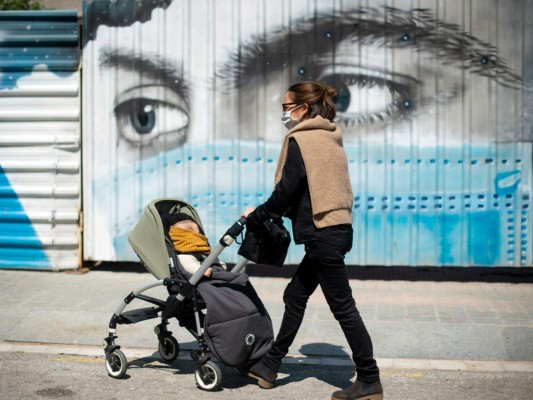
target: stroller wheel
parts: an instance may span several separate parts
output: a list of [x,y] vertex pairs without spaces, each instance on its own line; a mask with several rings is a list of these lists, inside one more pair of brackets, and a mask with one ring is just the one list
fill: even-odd
[[125,374],[128,366],[126,357],[121,350],[117,349],[110,354],[108,359],[106,356],[106,368],[108,372],[109,376],[110,376],[116,379],[121,379]]
[[172,336],[167,336],[162,339],[159,343],[158,349],[160,354],[164,361],[171,362],[177,359],[180,350],[178,341]]
[[214,391],[218,389],[220,385],[222,378],[222,373],[218,365],[211,361],[207,361],[207,362],[199,367],[195,371],[195,378],[196,382],[201,389],[209,391]]

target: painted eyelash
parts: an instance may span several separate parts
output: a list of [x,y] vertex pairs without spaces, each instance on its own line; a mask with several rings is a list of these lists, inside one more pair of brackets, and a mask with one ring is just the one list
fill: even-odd
[[[342,83],[349,86],[356,85],[360,88],[372,88],[376,86],[380,88],[386,88],[390,90],[392,94],[399,94],[401,95],[409,92],[408,86],[396,83],[386,79],[375,77],[368,75],[351,75],[347,74],[345,75],[340,75]],[[327,81],[327,76],[325,78]]]
[[523,86],[522,78],[506,65],[504,60],[498,57],[496,48],[461,30],[459,26],[447,23],[437,18],[430,10],[418,8],[407,11],[391,7],[376,8],[368,7],[361,7],[341,14],[326,14],[319,18],[324,20],[317,29],[316,18],[296,21],[288,36],[285,28],[278,28],[269,35],[273,38],[267,41],[266,36],[255,36],[239,47],[239,51],[232,54],[229,61],[217,72],[217,78],[221,78],[222,90],[229,90],[247,85],[252,79],[258,69],[267,68],[272,71],[286,67],[284,61],[290,58],[291,54],[286,43],[299,41],[300,37],[312,32],[325,31],[321,40],[329,40],[333,37],[337,37],[337,43],[345,39],[362,44],[369,43],[382,45],[391,48],[411,47],[415,51],[425,51],[434,55],[437,59],[477,75],[489,78],[508,88],[518,89]]
[[339,124],[347,128],[368,123],[373,125],[377,123],[382,123],[386,124],[407,117],[408,114],[399,101],[396,101],[389,105],[385,110],[367,115],[360,115],[356,117],[350,117],[340,114],[337,115],[336,120]]
[[419,48],[424,43],[424,48],[433,53],[439,59],[445,58],[447,62],[453,62],[461,63],[460,68],[494,80],[504,86],[515,89],[522,87],[523,83],[522,78],[506,65],[504,60],[498,57],[496,48],[484,42],[461,30],[459,26],[445,22],[436,18],[428,9],[415,9],[408,11],[401,10],[391,7],[385,7],[385,13],[390,22],[389,29],[384,39],[384,43],[391,48],[397,48],[409,45]]
[[[264,54],[258,42],[252,42],[252,44],[242,44],[239,48],[239,54],[232,53],[229,59],[222,68],[215,72],[215,76],[209,79],[209,86],[214,90],[220,90],[221,92],[226,94],[231,93],[234,88],[245,86],[249,79],[243,79],[246,74],[246,66],[241,60],[252,60],[264,58]],[[265,62],[266,67],[270,67],[269,63]]]

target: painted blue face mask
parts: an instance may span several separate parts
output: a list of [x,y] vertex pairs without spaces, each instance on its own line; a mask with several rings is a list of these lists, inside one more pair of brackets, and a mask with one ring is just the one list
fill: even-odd
[[283,112],[281,119],[281,120],[285,127],[289,130],[296,126],[301,120],[300,119],[296,120],[292,119],[291,117],[291,113],[298,108],[302,106],[302,104],[301,104],[288,111]]
[[[533,168],[532,164],[533,142],[472,145],[472,159],[466,158],[463,144],[446,147],[446,158],[450,163],[435,164],[429,169],[420,167],[419,173],[406,175],[394,182],[398,195],[392,207],[390,194],[379,179],[369,179],[361,185],[358,177],[352,177],[352,185],[359,188],[353,206],[361,210],[360,221],[354,225],[355,236],[360,238],[347,260],[351,264],[364,262],[368,265],[388,262],[388,255],[375,252],[364,253],[365,245],[371,248],[383,246],[384,214],[394,225],[394,241],[399,243],[394,262],[412,265],[414,254],[416,265],[435,262],[439,265],[462,266],[466,264],[478,266],[532,265],[533,255],[529,229],[531,221],[532,197],[529,190]],[[200,211],[200,215],[208,214],[211,206],[203,198],[212,199],[213,183],[206,179],[195,180],[179,179],[167,188],[161,186],[161,181],[152,177],[150,171],[155,171],[168,160],[200,160],[206,156],[206,144],[192,142],[184,153],[183,148],[174,148],[150,158],[136,160],[133,165],[126,163],[111,173],[98,175],[90,185],[96,194],[92,210],[103,223],[98,226],[109,238],[102,241],[104,249],[98,249],[97,257],[115,257],[123,262],[139,260],[128,241],[128,236],[137,218],[138,208],[134,202],[123,201],[115,222],[111,217],[109,204],[112,194],[119,201],[130,196],[132,184],[142,179],[142,187],[137,195],[141,204],[148,204],[156,195],[184,199]],[[349,142],[344,144],[351,168],[360,166],[367,177],[383,175],[383,154],[394,154],[396,160],[409,160],[405,168],[412,168],[413,160],[432,160],[444,147],[429,146],[418,149],[414,159],[412,145],[366,141]],[[214,164],[221,176],[230,176],[235,170],[235,142],[231,139],[217,141],[215,152],[233,157],[222,157],[228,162],[211,161],[198,163],[195,167],[196,176],[209,176]],[[267,183],[264,189],[258,188],[257,181],[263,179],[260,171],[250,171],[252,178],[239,182],[231,180],[217,180],[217,186],[221,192],[233,191],[243,198],[270,193]],[[206,237],[219,235],[215,227],[230,226],[235,222],[233,213],[228,212],[226,202],[213,202],[214,212]],[[450,187],[456,194],[444,197],[435,184],[435,172],[442,167],[448,168]],[[483,156],[495,160],[508,160],[494,168],[494,163],[478,162],[469,179],[463,177],[463,164]],[[172,162],[163,170],[167,181],[189,169],[187,162]],[[279,143],[269,142],[264,145],[265,159],[278,159],[280,148]],[[304,255],[304,249],[297,245],[286,260],[292,263],[299,262]],[[223,259],[234,263],[238,261],[237,249],[230,246]],[[7,186],[8,193],[15,193],[5,175],[0,172],[0,186]],[[415,228],[421,248],[413,248],[409,238]],[[197,201],[192,194],[184,198],[184,194],[191,193],[191,184],[201,195]],[[518,241],[525,241],[518,253],[509,252]],[[47,260],[48,254],[45,249],[37,257],[41,260]],[[386,214],[373,211],[378,207]],[[442,239],[436,240],[436,231]],[[457,233],[464,228],[463,236]]]

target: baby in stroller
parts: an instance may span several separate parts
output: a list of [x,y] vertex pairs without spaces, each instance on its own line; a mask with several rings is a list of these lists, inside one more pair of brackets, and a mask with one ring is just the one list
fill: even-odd
[[[179,274],[175,274],[174,278],[189,278],[200,268],[202,263],[210,253],[211,249],[208,240],[200,226],[194,221],[190,215],[183,213],[176,213],[174,214],[165,214],[161,215],[161,220],[163,224],[165,234],[171,241],[181,268]],[[166,315],[176,316],[180,325],[192,331],[196,328],[196,323],[194,313],[194,303],[185,298],[180,307],[173,310],[169,308]],[[227,269],[226,264],[221,262],[217,257],[203,275],[203,279],[208,279],[213,275],[213,270],[220,271],[224,271]],[[199,313],[200,325],[203,325],[204,314]]]
[[[188,214],[182,213],[164,214],[161,217],[165,230],[168,234],[169,239],[172,241],[173,246],[177,253],[178,260],[185,271],[192,275],[200,268],[202,260],[203,262],[211,250],[208,240],[204,233],[197,223]],[[214,269],[221,270],[227,270],[226,264],[217,259],[205,272],[203,277],[210,278]]]
[[[203,232],[203,227],[197,211],[188,203],[175,199],[156,199],[147,205],[139,220],[128,236],[130,244],[148,271],[158,279],[134,290],[125,297],[110,319],[108,333],[102,344],[106,357],[106,370],[112,378],[121,378],[125,375],[128,365],[126,357],[116,343],[118,325],[133,324],[160,317],[161,321],[154,329],[159,342],[159,352],[164,361],[171,362],[177,359],[180,350],[178,341],[167,328],[170,319],[176,316],[181,326],[185,326],[198,342],[198,349],[190,351],[190,355],[196,362],[195,379],[199,387],[205,390],[216,390],[221,383],[222,373],[214,359],[227,366],[243,368],[262,357],[273,341],[272,323],[269,315],[243,269],[249,260],[242,259],[228,272],[217,259],[222,251],[233,243],[243,230],[246,220],[242,218],[235,222],[221,237],[214,248],[210,247]],[[165,301],[143,293],[158,286],[166,286],[169,296]],[[152,307],[124,311],[136,300],[152,303]]]

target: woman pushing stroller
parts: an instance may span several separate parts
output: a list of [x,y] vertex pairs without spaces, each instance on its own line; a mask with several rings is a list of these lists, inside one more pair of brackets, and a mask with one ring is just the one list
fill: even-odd
[[332,393],[332,400],[381,400],[383,396],[378,367],[373,355],[372,342],[354,301],[343,258],[351,248],[353,240],[352,219],[353,197],[349,175],[347,159],[343,146],[341,129],[333,122],[337,112],[331,97],[337,96],[334,88],[310,81],[295,84],[288,89],[284,96],[282,121],[289,131],[283,142],[275,175],[275,187],[268,200],[256,208],[247,208],[242,214],[252,222],[258,224],[268,219],[274,219],[285,216],[292,220],[293,236],[296,244],[305,244],[305,255],[284,293],[285,310],[278,334],[271,347],[261,360],[250,368],[249,375],[257,379],[262,388],[273,388],[277,376],[277,372],[293,341],[303,320],[307,301],[319,284],[334,316],[338,320],[352,351],[357,373],[356,381],[349,387]]

